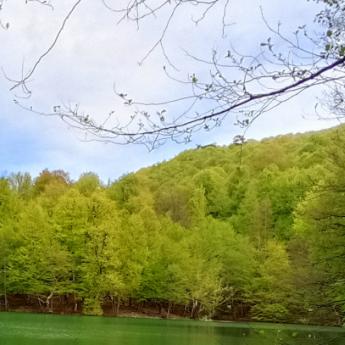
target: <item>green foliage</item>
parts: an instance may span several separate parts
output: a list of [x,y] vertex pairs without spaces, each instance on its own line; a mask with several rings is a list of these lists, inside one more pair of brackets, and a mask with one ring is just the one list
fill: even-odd
[[345,185],[345,136],[343,131],[338,131],[330,138],[333,145],[328,148],[327,172],[324,177],[310,192],[302,203],[301,203],[296,211],[296,218],[295,227],[300,236],[304,238],[308,245],[311,255],[311,261],[318,273],[319,286],[324,298],[319,301],[320,305],[331,307],[336,315],[344,317],[345,303],[345,274],[344,270],[345,258],[345,201],[344,197]]
[[289,305],[291,301],[291,296],[293,291],[292,282],[292,271],[287,253],[283,245],[274,241],[268,241],[263,249],[258,254],[259,267],[258,268],[258,275],[253,281],[252,290],[252,296],[254,305],[251,312],[254,318],[260,320],[282,321],[287,319],[289,314]]
[[261,142],[251,141],[242,146],[210,147],[186,151],[174,159],[123,177],[106,187],[94,173],[85,173],[74,184],[65,172],[44,170],[34,181],[28,174],[18,173],[0,181],[0,297],[6,299],[7,294],[23,294],[37,297],[50,310],[54,307],[50,301],[53,296],[67,296],[83,306],[83,313],[100,315],[105,301],[111,301],[118,306],[127,301],[147,302],[183,308],[185,314],[195,318],[216,316],[235,319],[241,317],[262,320],[340,324],[345,315],[345,230],[345,128],[340,127],[324,132],[267,139]]
[[38,194],[45,192],[48,187],[49,189],[49,186],[59,186],[57,185],[63,186],[67,186],[69,183],[69,178],[68,173],[65,172],[61,170],[58,170],[50,172],[49,170],[45,169],[40,174],[35,180],[34,187],[35,192]]
[[75,185],[80,192],[82,194],[86,196],[91,196],[93,192],[101,188],[101,182],[99,178],[96,174],[89,172],[90,173],[85,173],[81,175],[79,179],[75,184]]

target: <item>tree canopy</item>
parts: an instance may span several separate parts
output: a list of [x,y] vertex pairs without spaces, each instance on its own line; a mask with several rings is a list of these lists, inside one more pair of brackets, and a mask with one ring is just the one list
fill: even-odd
[[330,130],[300,135],[290,135],[267,139],[260,142],[252,141],[241,146],[208,147],[185,151],[172,160],[125,176],[107,185],[103,184],[94,173],[85,173],[76,181],[71,181],[66,172],[45,170],[35,179],[24,173],[12,174],[0,180],[0,308],[14,309],[20,295],[23,303],[41,305],[41,310],[53,311],[63,305],[71,311],[99,314],[111,309],[114,314],[130,308],[156,307],[160,309],[160,315],[167,316],[171,313],[197,318],[206,317],[328,324],[341,324],[345,316],[344,275],[344,159],[345,129],[341,126]]

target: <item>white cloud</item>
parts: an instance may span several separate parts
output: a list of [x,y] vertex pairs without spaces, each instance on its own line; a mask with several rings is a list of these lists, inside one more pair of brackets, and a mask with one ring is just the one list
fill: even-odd
[[[162,65],[168,64],[159,50],[154,51],[141,67],[137,63],[148,51],[160,36],[166,16],[142,22],[139,32],[134,23],[117,25],[114,14],[105,9],[101,1],[87,1],[82,3],[68,24],[56,46],[38,68],[30,85],[34,93],[28,103],[45,110],[62,101],[79,103],[93,115],[100,119],[113,108],[125,119],[128,115],[127,109],[121,105],[112,90],[113,82],[122,90],[141,100],[161,100],[184,94],[183,90],[162,73]],[[0,87],[3,91],[0,97],[1,112],[0,119],[4,125],[0,128],[0,143],[10,151],[17,145],[24,145],[25,160],[16,148],[11,158],[0,157],[0,170],[28,170],[36,174],[46,167],[53,169],[60,168],[70,171],[74,178],[84,171],[94,170],[104,179],[117,177],[122,174],[173,156],[187,147],[192,147],[197,143],[217,142],[223,144],[230,143],[233,137],[240,130],[232,125],[233,119],[227,120],[221,129],[195,136],[195,142],[188,146],[169,144],[152,153],[148,153],[144,147],[107,145],[100,143],[87,143],[80,141],[82,134],[71,129],[57,119],[40,117],[29,112],[24,112],[11,104],[12,94],[6,91],[9,87],[7,80],[1,79]],[[194,54],[209,57],[213,47],[225,47],[231,39],[240,49],[250,51],[257,48],[258,41],[268,35],[260,17],[259,5],[263,6],[266,17],[274,23],[281,19],[287,31],[313,19],[313,4],[299,0],[284,1],[262,0],[232,0],[229,10],[229,21],[237,24],[228,27],[226,39],[220,40],[222,8],[216,8],[196,27],[190,20],[195,10],[194,6],[177,13],[166,36],[166,49],[171,59],[181,69],[180,76],[186,76],[188,72],[202,72],[206,66],[196,66],[194,61],[186,59],[182,48],[187,48]],[[2,15],[12,23],[9,31],[0,31],[1,48],[0,59],[2,66],[10,76],[19,77],[23,58],[27,70],[39,55],[48,47],[63,17],[71,5],[71,0],[58,0],[54,11],[42,6],[25,5],[19,0],[7,1]],[[262,117],[248,132],[250,136],[259,137],[286,132],[320,128],[327,125],[321,122],[303,120],[301,115],[309,110],[308,106],[313,103],[313,93],[305,97],[301,97],[290,106],[286,106]]]

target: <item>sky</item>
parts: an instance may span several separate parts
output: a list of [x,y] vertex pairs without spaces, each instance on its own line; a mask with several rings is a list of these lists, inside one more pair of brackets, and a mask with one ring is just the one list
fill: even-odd
[[[0,171],[2,175],[17,171],[28,172],[35,176],[44,169],[64,169],[75,180],[84,172],[94,171],[103,181],[114,180],[125,174],[171,158],[184,150],[211,143],[230,145],[235,135],[243,133],[230,116],[214,131],[196,133],[189,144],[178,144],[170,142],[150,152],[142,145],[119,145],[101,142],[86,142],[84,133],[70,127],[58,118],[41,116],[21,108],[12,101],[16,99],[26,106],[49,113],[56,104],[77,104],[97,119],[101,119],[111,110],[115,109],[117,116],[124,121],[128,118],[129,112],[114,94],[114,87],[142,101],[158,101],[184,95],[185,89],[165,76],[162,67],[168,63],[160,49],[155,49],[142,64],[138,64],[159,38],[167,19],[167,13],[163,12],[156,18],[149,18],[140,23],[139,29],[134,22],[118,22],[119,16],[105,8],[101,0],[83,1],[72,15],[54,48],[38,67],[28,85],[33,93],[29,99],[23,99],[20,90],[10,90],[12,85],[6,77],[15,79],[21,76],[22,70],[27,71],[51,43],[64,17],[75,1],[70,0],[51,0],[55,10],[34,1],[27,4],[20,0],[5,1],[0,16],[2,23],[10,22],[9,30],[0,30],[0,64],[3,72],[0,76]],[[192,72],[201,75],[208,72],[207,68],[197,64],[186,56],[185,51],[206,58],[210,57],[213,49],[224,49],[231,44],[246,53],[255,51],[268,34],[260,13],[260,6],[270,23],[282,22],[285,32],[291,32],[297,27],[306,23],[313,27],[313,17],[319,8],[313,3],[302,0],[230,0],[226,20],[230,24],[222,37],[222,7],[215,8],[208,12],[207,17],[196,26],[192,20],[198,17],[198,9],[192,6],[175,14],[164,38],[166,53],[179,70],[178,75],[185,76]],[[336,121],[320,121],[314,114],[315,99],[320,95],[321,90],[312,90],[257,119],[246,134],[247,138],[259,139],[282,134],[316,130],[337,125]],[[108,4],[119,4],[127,1],[109,0]]]

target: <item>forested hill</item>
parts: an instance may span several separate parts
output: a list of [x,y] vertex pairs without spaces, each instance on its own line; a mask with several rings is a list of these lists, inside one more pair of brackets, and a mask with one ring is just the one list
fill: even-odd
[[289,135],[227,147],[204,147],[184,152],[172,160],[125,176],[108,186],[103,186],[95,174],[85,173],[76,181],[71,181],[64,171],[44,171],[34,179],[27,173],[16,173],[0,180],[0,309],[34,308],[96,314],[134,310],[142,311],[158,307],[162,316],[171,314],[192,317],[206,317],[328,324],[342,324],[345,310],[345,126],[325,131],[298,135]]

